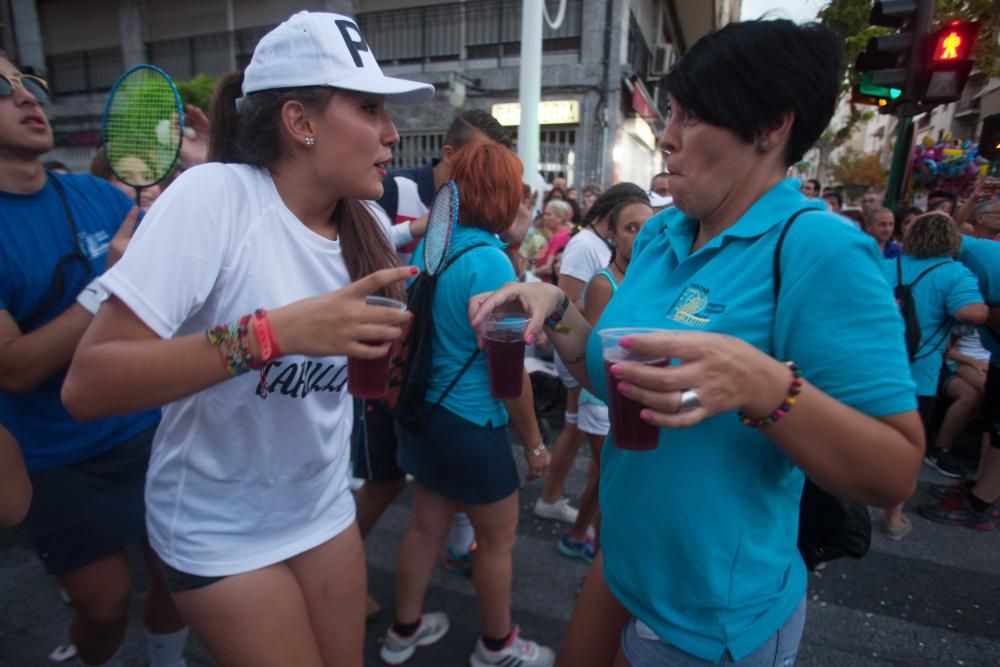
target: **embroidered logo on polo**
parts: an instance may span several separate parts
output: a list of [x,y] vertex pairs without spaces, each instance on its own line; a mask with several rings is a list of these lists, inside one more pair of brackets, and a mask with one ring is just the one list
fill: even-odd
[[691,284],[680,294],[667,313],[667,318],[694,328],[705,328],[711,320],[711,316],[720,314],[725,311],[725,305],[709,302],[709,289],[701,285]]

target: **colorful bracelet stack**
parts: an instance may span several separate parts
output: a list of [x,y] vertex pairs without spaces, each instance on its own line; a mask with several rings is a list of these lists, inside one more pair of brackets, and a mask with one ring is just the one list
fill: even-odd
[[543,325],[554,330],[557,333],[567,334],[572,331],[568,326],[562,323],[562,321],[570,305],[570,300],[568,296],[564,296],[563,300],[557,308],[544,320]]
[[756,419],[750,418],[741,411],[738,412],[738,417],[743,425],[753,428],[760,428],[766,426],[772,425],[786,415],[797,402],[797,397],[801,392],[803,383],[801,378],[803,374],[797,365],[791,361],[785,361],[785,365],[791,370],[793,377],[787,396],[779,407],[767,416],[762,418]]
[[249,346],[248,335],[251,316],[245,315],[238,320],[230,323],[216,325],[206,331],[206,338],[210,344],[218,347],[221,362],[229,375],[234,376],[249,372],[254,361]]

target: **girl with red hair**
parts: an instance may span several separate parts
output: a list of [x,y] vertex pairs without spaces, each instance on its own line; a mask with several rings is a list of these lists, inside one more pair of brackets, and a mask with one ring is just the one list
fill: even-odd
[[[504,400],[491,397],[485,355],[477,354],[477,334],[468,322],[467,305],[471,295],[496,289],[517,277],[497,235],[509,228],[517,213],[522,193],[520,160],[507,148],[487,142],[465,146],[455,157],[451,172],[459,191],[459,216],[448,255],[457,259],[439,276],[432,304],[433,329],[432,366],[426,398],[428,404],[440,403],[431,411],[427,427],[418,433],[399,428],[399,463],[415,480],[413,512],[397,556],[396,617],[381,650],[381,658],[390,665],[403,664],[418,648],[438,641],[450,628],[445,613],[422,613],[423,601],[437,559],[457,511],[468,513],[478,540],[472,573],[484,629],[469,662],[474,667],[497,665],[516,657],[524,667],[547,667],[555,661],[553,651],[519,637],[510,617],[512,554],[518,519],[518,491],[520,481],[508,437],[508,423],[512,424],[524,445],[530,480],[545,473],[550,459],[535,421],[530,381],[525,371],[521,398]],[[422,270],[422,249],[419,245],[412,257]]]

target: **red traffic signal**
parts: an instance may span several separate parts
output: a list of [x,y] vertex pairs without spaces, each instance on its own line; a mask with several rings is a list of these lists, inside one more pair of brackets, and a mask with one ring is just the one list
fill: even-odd
[[964,60],[969,58],[981,25],[976,22],[969,22],[953,21],[939,30],[930,37],[933,48],[931,55],[931,61],[936,62]]
[[926,104],[940,104],[952,102],[959,99],[974,64],[970,56],[980,29],[980,23],[972,21],[952,21],[928,36],[925,49],[925,67],[922,78],[920,100]]

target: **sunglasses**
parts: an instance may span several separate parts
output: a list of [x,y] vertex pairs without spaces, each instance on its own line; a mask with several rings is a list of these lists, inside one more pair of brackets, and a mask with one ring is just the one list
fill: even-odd
[[46,104],[50,101],[48,84],[45,80],[33,75],[19,74],[10,77],[0,74],[0,97],[7,97],[13,95],[15,88],[20,87],[29,92],[41,104]]

